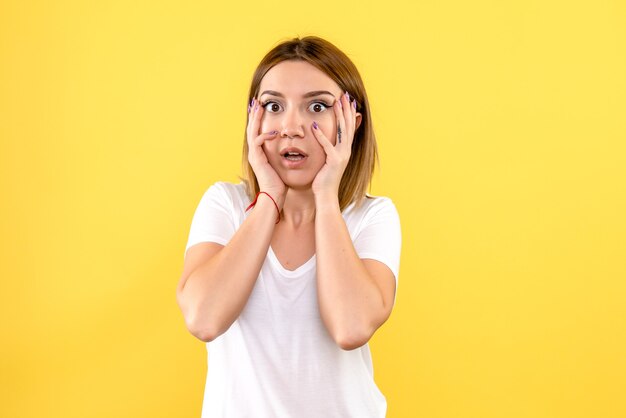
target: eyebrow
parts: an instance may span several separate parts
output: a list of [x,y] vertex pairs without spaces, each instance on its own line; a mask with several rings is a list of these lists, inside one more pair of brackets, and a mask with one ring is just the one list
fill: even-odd
[[[318,90],[316,91],[312,91],[304,94],[302,97],[305,98],[317,96],[324,94],[330,95],[330,96],[334,97],[334,96],[331,92],[323,90]],[[259,97],[265,94],[274,95],[272,96],[283,97],[284,99],[284,95],[276,91],[271,90],[267,90],[262,93]]]

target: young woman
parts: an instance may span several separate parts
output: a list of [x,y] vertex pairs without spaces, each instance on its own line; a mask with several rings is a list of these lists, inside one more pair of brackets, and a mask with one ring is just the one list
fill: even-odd
[[395,301],[401,241],[398,213],[390,198],[366,196],[377,157],[377,150],[367,95],[359,73],[349,58],[332,44],[320,38],[312,36],[285,41],[268,52],[255,71],[249,93],[248,118],[243,150],[243,183],[217,182],[207,189],[195,211],[186,248],[183,272],[177,290],[177,300],[190,333],[208,344],[208,369],[202,417],[312,417],[385,417],[387,401],[374,382],[372,362],[368,342],[374,333],[389,317]]

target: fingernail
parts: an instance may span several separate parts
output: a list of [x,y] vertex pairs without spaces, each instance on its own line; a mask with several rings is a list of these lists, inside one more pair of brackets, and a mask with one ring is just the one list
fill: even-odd
[[315,120],[313,123],[313,128],[317,130],[318,129],[318,125]]
[[345,90],[345,95],[348,100],[350,100],[350,97],[348,92],[346,91]]
[[356,98],[352,103],[354,109],[356,109],[357,105],[356,107]]
[[271,135],[274,135],[278,134],[278,131],[276,130],[270,132]]

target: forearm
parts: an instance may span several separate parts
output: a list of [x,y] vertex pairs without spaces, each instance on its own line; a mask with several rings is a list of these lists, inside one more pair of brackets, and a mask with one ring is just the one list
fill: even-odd
[[322,203],[316,204],[316,219],[315,226],[318,296],[321,316],[329,332],[341,346],[359,346],[359,342],[367,341],[375,330],[373,326],[373,314],[380,311],[383,305],[382,295],[375,282],[370,276],[363,263],[356,252],[344,220],[340,211],[338,200],[334,198],[319,199]]
[[213,339],[225,332],[239,316],[246,304],[251,293],[269,248],[277,215],[275,206],[269,198],[261,193],[255,207],[230,240],[220,251],[192,272],[186,282],[181,294],[187,323],[192,325],[197,334],[205,335],[207,339]]

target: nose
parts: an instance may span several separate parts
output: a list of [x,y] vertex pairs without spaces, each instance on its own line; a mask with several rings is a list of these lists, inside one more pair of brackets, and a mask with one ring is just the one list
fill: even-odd
[[299,137],[304,138],[304,131],[303,120],[297,108],[291,106],[291,108],[283,112],[283,117],[281,123],[281,136],[290,138]]

